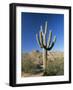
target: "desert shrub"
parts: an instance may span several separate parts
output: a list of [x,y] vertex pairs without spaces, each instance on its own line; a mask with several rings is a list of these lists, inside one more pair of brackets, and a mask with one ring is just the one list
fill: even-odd
[[62,62],[60,65],[60,69],[57,73],[57,75],[64,75],[64,64]]
[[48,62],[47,69],[47,74],[48,76],[59,75],[63,75],[64,73],[64,64],[63,59],[59,60],[60,59],[56,59],[56,60],[52,62]]
[[47,75],[52,76],[52,75],[56,75],[60,68],[58,65],[53,64],[49,64],[47,68]]
[[41,69],[40,65],[38,65],[34,63],[30,60],[23,60],[22,63],[22,72],[35,74],[41,71]]
[[35,63],[31,62],[31,60],[24,60],[26,61],[22,61],[22,71],[25,72],[29,73],[32,72],[33,66],[34,68],[34,64]]

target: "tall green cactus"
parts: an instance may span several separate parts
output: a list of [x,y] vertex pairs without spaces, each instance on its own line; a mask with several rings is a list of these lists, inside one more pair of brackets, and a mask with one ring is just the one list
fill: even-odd
[[37,33],[36,36],[37,42],[40,47],[43,48],[43,66],[44,74],[42,75],[47,75],[47,51],[50,51],[53,47],[56,41],[56,36],[54,36],[53,42],[52,39],[52,31],[49,32],[49,36],[47,41],[47,28],[48,30],[47,26],[48,28],[47,24],[47,20],[45,23],[45,29],[43,33],[43,29],[41,25],[40,28],[39,36]]

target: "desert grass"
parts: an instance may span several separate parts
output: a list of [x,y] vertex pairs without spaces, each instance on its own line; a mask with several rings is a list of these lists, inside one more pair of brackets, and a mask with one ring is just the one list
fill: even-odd
[[[21,76],[24,77],[30,77],[39,76],[43,76],[43,61],[42,63],[43,59],[42,61],[42,55],[39,53],[37,53],[33,54],[35,53],[32,54],[28,55],[30,54],[24,55],[22,57],[22,61],[21,65],[22,67],[22,71]],[[52,55],[49,59],[48,57],[47,64],[47,76],[55,76],[64,75],[64,55],[63,54],[61,55],[60,53],[59,55],[55,57],[55,54],[54,57]]]

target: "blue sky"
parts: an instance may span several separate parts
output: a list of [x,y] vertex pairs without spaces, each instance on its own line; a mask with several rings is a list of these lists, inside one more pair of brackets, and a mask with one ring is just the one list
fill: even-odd
[[53,31],[52,32],[52,34],[53,38],[55,34],[57,39],[55,44],[52,50],[57,51],[64,51],[64,15],[62,14],[51,14],[37,13],[26,13],[22,12],[21,17],[21,26],[22,24],[21,29],[21,48],[22,52],[30,52],[34,50],[42,50],[38,45],[37,41],[36,40],[36,33],[39,33],[40,27],[40,25],[42,25],[44,30],[45,21],[49,22],[48,23],[48,32],[47,32],[49,35],[49,30]]

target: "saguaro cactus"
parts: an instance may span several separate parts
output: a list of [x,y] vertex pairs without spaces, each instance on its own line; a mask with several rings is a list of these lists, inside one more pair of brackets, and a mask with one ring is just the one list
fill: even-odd
[[47,51],[50,51],[53,47],[56,41],[56,36],[54,36],[53,42],[52,40],[52,31],[49,32],[49,36],[47,41],[47,28],[48,30],[47,24],[47,20],[45,23],[45,29],[43,33],[43,29],[41,25],[40,28],[39,36],[37,33],[36,36],[37,42],[40,47],[43,48],[43,66],[44,74],[42,75],[47,75]]

